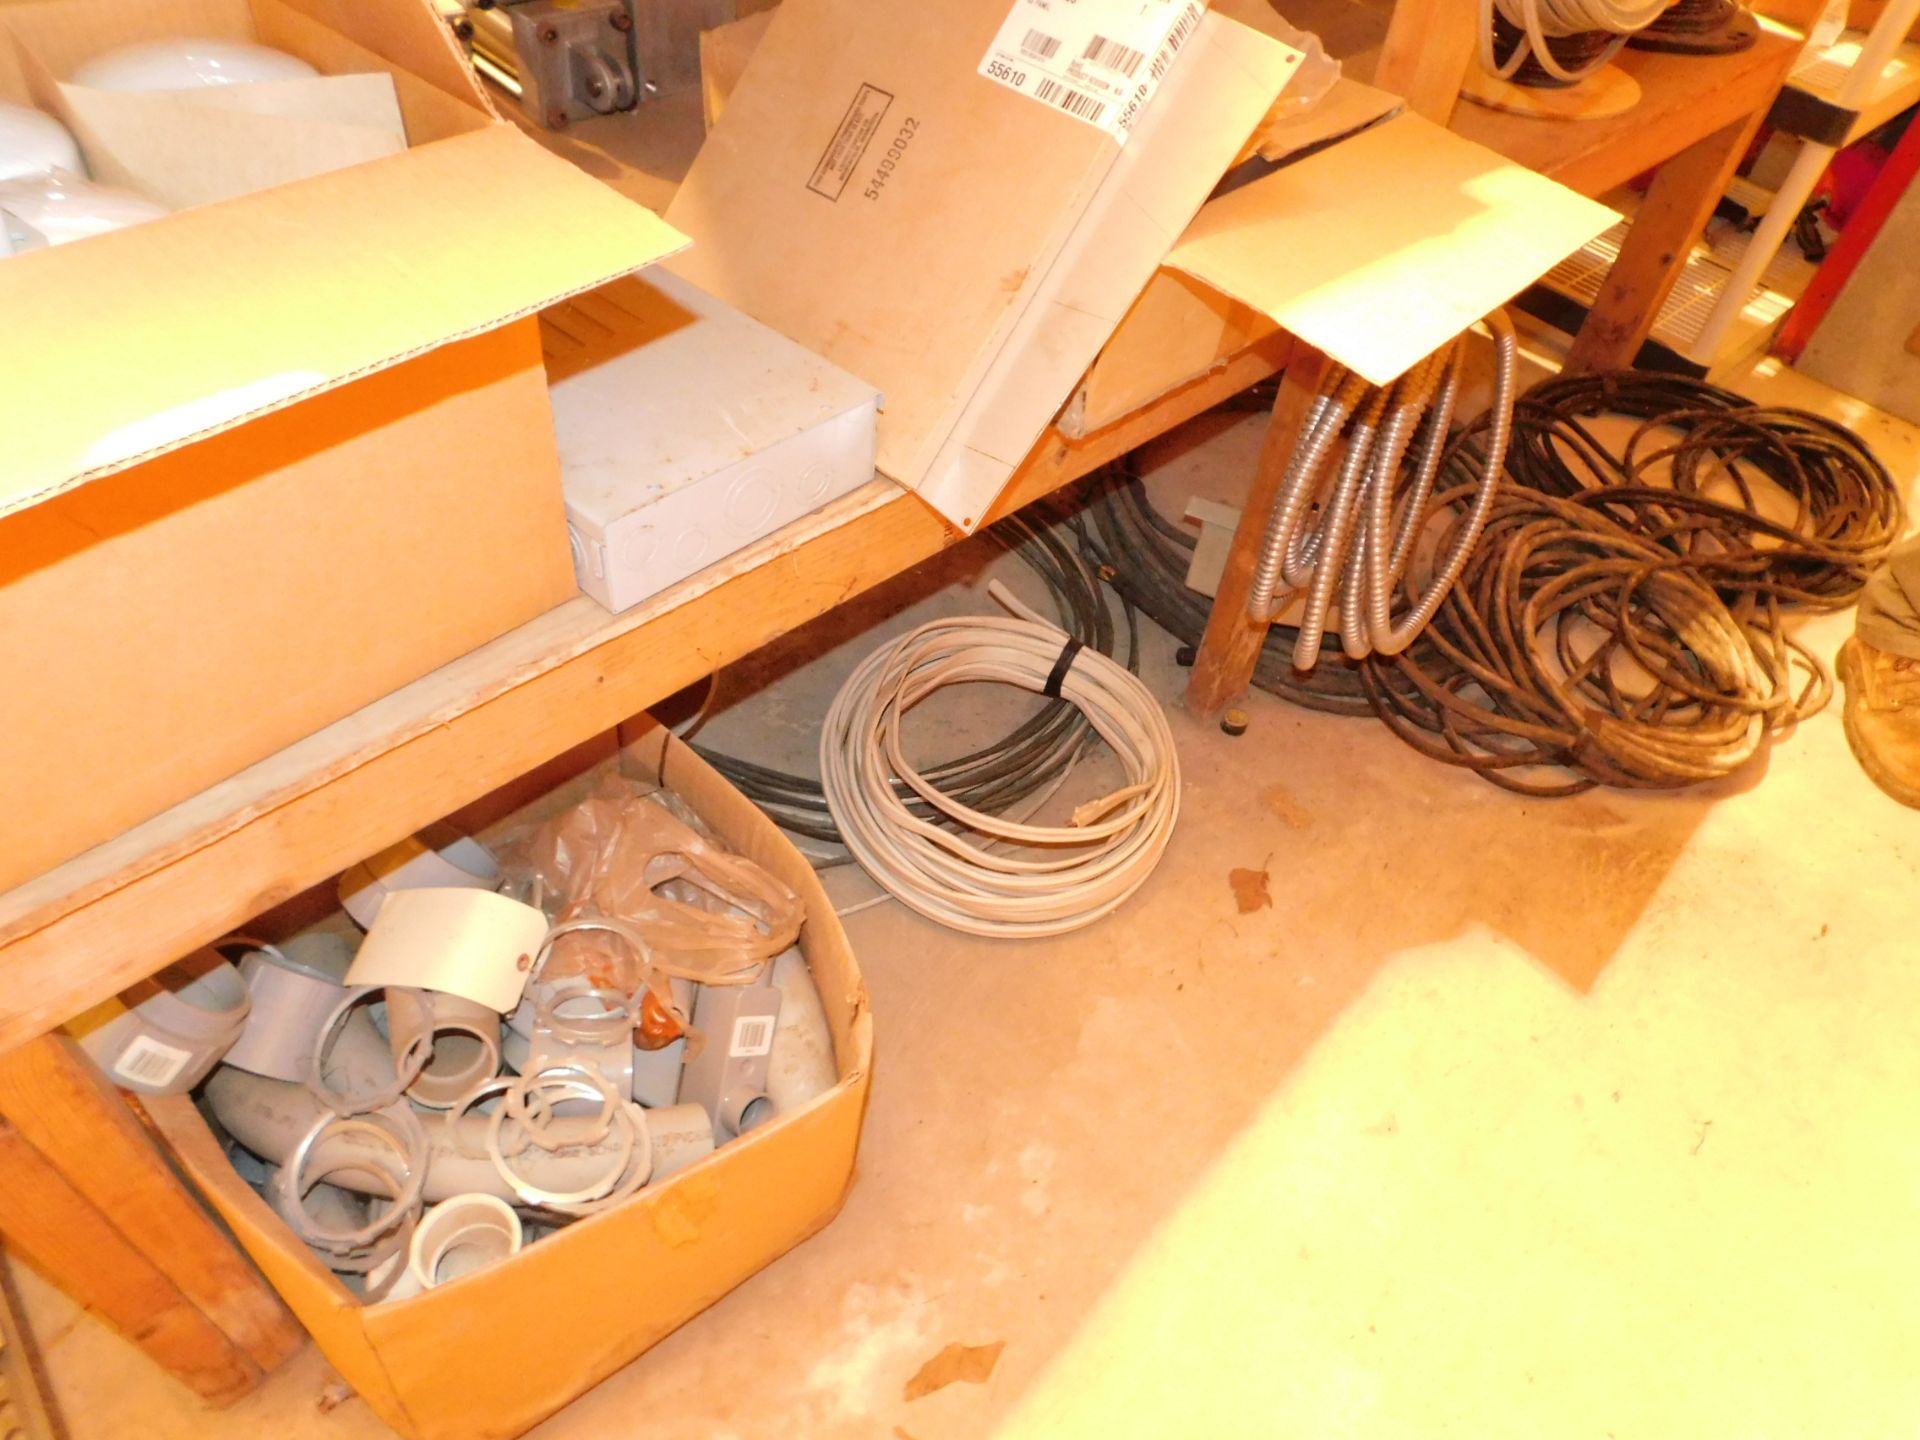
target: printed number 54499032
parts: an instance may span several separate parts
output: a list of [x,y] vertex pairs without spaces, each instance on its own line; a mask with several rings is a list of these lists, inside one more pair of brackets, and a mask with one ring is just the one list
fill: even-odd
[[864,191],[864,197],[870,200],[879,200],[883,189],[903,159],[907,148],[919,128],[917,117],[906,117],[889,147],[878,163]]

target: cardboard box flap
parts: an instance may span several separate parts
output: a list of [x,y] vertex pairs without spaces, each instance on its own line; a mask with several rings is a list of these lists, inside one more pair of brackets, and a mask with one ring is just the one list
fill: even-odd
[[1533,282],[1620,218],[1613,211],[1418,117],[1403,114],[1208,203],[1168,258],[1166,264],[1270,316],[1288,331],[1379,385],[1387,383]]
[[18,256],[0,266],[0,303],[10,348],[21,357],[0,397],[0,433],[7,441],[0,473],[0,515],[463,337],[488,330],[658,260],[687,242],[657,217],[545,152],[514,128],[495,126],[388,158],[67,246]]

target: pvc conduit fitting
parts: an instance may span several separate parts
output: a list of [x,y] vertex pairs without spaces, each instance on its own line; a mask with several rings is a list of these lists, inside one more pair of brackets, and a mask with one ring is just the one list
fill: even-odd
[[[426,1134],[411,1110],[399,1107],[385,1113],[348,1116],[324,1113],[297,1140],[274,1181],[274,1205],[306,1243],[325,1254],[332,1268],[368,1270],[391,1252],[397,1235],[402,1243],[419,1215],[430,1152]],[[366,1223],[350,1230],[338,1230],[305,1207],[305,1193],[315,1182],[332,1178],[344,1171],[363,1176],[370,1161],[384,1176],[386,1205]],[[373,1150],[359,1159],[342,1162],[315,1152],[325,1138],[350,1135],[372,1144]]]
[[520,1218],[506,1201],[490,1194],[470,1193],[448,1199],[427,1210],[414,1230],[409,1249],[409,1271],[421,1289],[431,1289],[512,1257],[525,1243]]
[[777,1114],[799,1109],[837,1084],[833,1041],[819,993],[801,950],[796,945],[774,958],[769,981],[782,996],[769,1059],[766,1092]]
[[523,1074],[571,1066],[589,1067],[605,1079],[621,1102],[633,1099],[634,1019],[631,1001],[619,991],[581,986],[551,990],[536,999],[533,1023],[522,1068]]
[[750,986],[702,986],[695,1005],[694,1026],[706,1038],[702,1049],[684,1068],[680,1094],[683,1101],[701,1104],[713,1119],[715,1141],[719,1144],[772,1117],[773,1105],[766,1095],[770,1055],[782,1000],[781,991],[770,985]]
[[117,1085],[146,1095],[175,1095],[189,1091],[203,1079],[240,1037],[251,1009],[247,986],[237,969],[211,950],[200,950],[130,990],[121,998],[128,1008],[77,1036],[81,1046]]
[[688,1103],[643,1112],[652,1154],[651,1183],[657,1183],[711,1155],[715,1148],[714,1126],[706,1110],[698,1104]]
[[448,1109],[481,1081],[500,1073],[502,1016],[484,1005],[449,993],[390,986],[386,992],[389,1047],[397,1069],[403,1069],[420,1044],[426,1045],[426,1058],[406,1093],[414,1102],[431,1109]]
[[388,895],[399,891],[423,888],[452,888],[497,889],[501,878],[498,862],[486,847],[467,836],[420,834],[407,839],[350,868],[339,878],[338,893],[343,909],[362,930],[370,929]]
[[[684,1036],[659,1049],[647,1050],[635,1046],[632,1062],[633,1086],[632,1098],[650,1109],[672,1107],[677,1103],[687,1043]],[[696,1000],[697,987],[694,981],[674,976],[669,981],[675,1004],[683,1014],[690,1017]]]
[[397,1063],[389,1064],[386,1074],[373,1082],[375,1089],[354,1094],[334,1089],[327,1078],[341,1069],[334,1045],[361,1004],[380,992],[379,987],[359,986],[348,989],[323,1023],[310,1054],[305,1084],[314,1097],[336,1114],[344,1116],[384,1110],[393,1105],[420,1074],[430,1053],[428,1037],[416,1037],[411,1050]]
[[338,979],[287,955],[276,947],[261,947],[242,957],[237,967],[251,998],[251,1012],[240,1035],[225,1057],[227,1063],[249,1072],[287,1081],[303,1080],[321,1028],[344,996],[345,988]]
[[[283,1165],[309,1127],[332,1113],[302,1085],[272,1080],[222,1066],[208,1078],[204,1094],[215,1119],[241,1146],[272,1163]],[[486,1133],[492,1117],[484,1113],[466,1113],[455,1119],[435,1113],[417,1117],[428,1135],[428,1157],[422,1198],[430,1204],[470,1192],[491,1193],[513,1202],[520,1198],[486,1156]],[[359,1135],[330,1132],[315,1142],[307,1168],[333,1184],[363,1194],[383,1195],[390,1186],[391,1147]],[[694,1163],[715,1148],[711,1119],[701,1106],[684,1104],[643,1114],[649,1152],[655,1155],[653,1178],[662,1178]],[[517,1173],[536,1185],[554,1191],[577,1190],[606,1175],[616,1145],[612,1136],[599,1146],[550,1154],[509,1139],[505,1149]],[[557,1119],[555,1126],[578,1123]]]

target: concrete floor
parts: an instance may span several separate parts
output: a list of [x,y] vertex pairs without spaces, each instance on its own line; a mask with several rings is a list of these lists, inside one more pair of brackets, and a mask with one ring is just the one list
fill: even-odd
[[[1920,1112],[1916,1112],[1920,822],[1858,773],[1834,709],[1779,744],[1759,772],[1682,795],[1525,801],[1419,757],[1374,722],[1331,719],[1257,696],[1240,740],[1173,712],[1186,784],[1181,826],[1162,869],[1122,915],[1061,942],[998,946],[945,933],[886,903],[847,921],[872,992],[879,1053],[858,1178],[837,1222],[535,1432],[542,1439],[760,1437],[1295,1436],[1888,1437],[1920,1433]],[[388,1433],[357,1400],[327,1405],[325,1362],[309,1350],[235,1408],[210,1414],[102,1327],[26,1276],[55,1383],[77,1437],[355,1439]],[[825,700],[859,654],[922,614],[988,608],[980,576],[1006,567],[978,543],[732,672],[709,742],[805,764]],[[1258,420],[1211,417],[1163,446],[1155,493],[1234,494],[1258,444]],[[1765,365],[1742,388],[1828,411],[1861,427],[1905,480],[1920,474],[1920,434]],[[907,1381],[948,1343],[1005,1344],[989,1379],[906,1400]],[[941,700],[954,742],[1006,714],[1006,695]],[[1150,631],[1145,674],[1171,704],[1183,683],[1165,636]],[[1244,914],[1228,877],[1236,868],[1266,872],[1273,903]],[[836,870],[831,887],[848,906],[872,893],[857,871]],[[1851,623],[1839,615],[1806,626],[1829,654]]]

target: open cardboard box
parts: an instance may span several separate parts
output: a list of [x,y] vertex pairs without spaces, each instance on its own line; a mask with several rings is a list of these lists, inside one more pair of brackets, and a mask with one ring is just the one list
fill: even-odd
[[0,7],[0,99],[33,103],[88,57],[133,41],[194,34],[253,39],[300,55],[326,74],[390,74],[410,147],[404,152],[168,216],[142,226],[0,261],[7,382],[0,390],[0,671],[0,788],[15,819],[0,846],[0,889],[19,884],[568,599],[574,591],[536,311],[645,265],[685,243],[661,220],[548,154],[494,114],[429,0],[23,0]]
[[634,1358],[834,1217],[850,1183],[871,1071],[872,1025],[865,987],[840,923],[811,866],[763,814],[663,726],[647,719],[619,753],[621,773],[657,781],[681,794],[724,842],[778,876],[803,898],[808,916],[800,938],[832,1031],[839,1081],[809,1105],[754,1130],[624,1204],[538,1241],[513,1259],[409,1299],[368,1306],[343,1286],[236,1173],[190,1098],[146,1100],[149,1114],[185,1170],[314,1337],[326,1356],[388,1426],[419,1440],[482,1440],[519,1435]]

